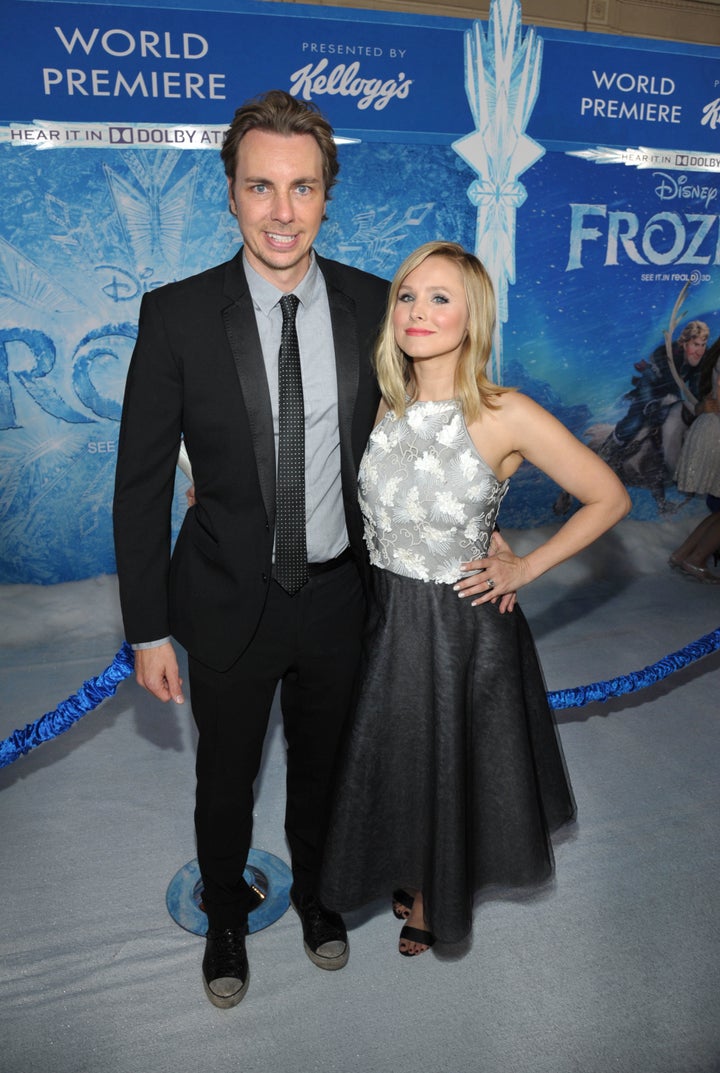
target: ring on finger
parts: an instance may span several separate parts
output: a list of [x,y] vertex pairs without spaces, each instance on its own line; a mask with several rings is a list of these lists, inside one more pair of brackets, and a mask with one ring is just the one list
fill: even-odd
[[485,580],[488,587],[491,591],[495,586],[495,580],[489,578]]

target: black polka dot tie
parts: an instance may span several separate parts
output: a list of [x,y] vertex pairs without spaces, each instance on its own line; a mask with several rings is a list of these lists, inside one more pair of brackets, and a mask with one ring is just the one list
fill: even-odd
[[308,581],[305,506],[305,422],[300,357],[295,321],[299,300],[294,294],[282,296],[280,302],[283,318],[279,363],[279,447],[277,489],[275,553],[275,575],[279,584],[290,594],[295,593]]

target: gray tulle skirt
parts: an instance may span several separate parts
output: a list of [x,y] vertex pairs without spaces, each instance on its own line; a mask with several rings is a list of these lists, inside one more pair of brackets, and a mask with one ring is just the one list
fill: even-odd
[[373,572],[376,600],[359,687],[359,695],[342,754],[330,818],[320,894],[327,907],[346,912],[403,886],[422,890],[429,926],[439,941],[457,942],[470,932],[474,894],[489,885],[514,888],[542,883],[554,870],[550,833],[574,817],[575,805],[533,640],[521,608],[502,615],[492,603],[472,608],[470,599],[459,600],[452,586],[421,582],[377,569]]

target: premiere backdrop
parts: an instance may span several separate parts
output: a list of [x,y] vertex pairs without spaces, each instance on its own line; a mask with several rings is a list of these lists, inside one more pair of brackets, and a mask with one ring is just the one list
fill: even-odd
[[[279,87],[319,105],[342,138],[340,180],[317,246],[321,253],[389,277],[402,258],[423,241],[448,237],[476,250],[492,271],[501,311],[495,344],[494,376],[536,397],[590,445],[598,446],[625,411],[636,366],[693,318],[707,322],[711,341],[720,336],[720,49],[521,27],[518,2],[496,0],[487,23],[271,3],[159,3],[154,7],[5,0],[0,15],[3,60],[0,75],[0,582],[62,582],[114,571],[110,510],[121,396],[142,292],[230,258],[240,244],[217,149],[236,106],[262,90]],[[695,513],[702,505],[685,502],[672,483],[673,450],[660,440],[642,451],[623,476],[631,485],[635,517],[657,521],[677,510]],[[551,482],[523,466],[502,509],[505,527],[547,524],[571,508]],[[187,481],[180,475],[175,508],[179,518]]]

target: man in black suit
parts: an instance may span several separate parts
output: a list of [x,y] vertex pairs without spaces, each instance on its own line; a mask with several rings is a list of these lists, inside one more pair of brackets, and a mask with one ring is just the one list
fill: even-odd
[[[317,967],[340,969],[349,956],[343,919],[325,909],[316,895],[330,780],[340,734],[350,706],[364,616],[362,523],[356,496],[356,472],[380,401],[369,358],[388,294],[385,280],[317,256],[312,250],[339,167],[331,127],[316,109],[274,90],[237,110],[222,147],[231,211],[236,215],[245,245],[231,261],[144,295],[138,337],[128,375],[119,443],[114,513],[117,564],[126,637],[135,647],[137,681],[161,700],[184,701],[171,635],[187,649],[192,710],[199,731],[195,825],[209,929],[203,961],[204,986],[211,1003],[224,1008],[236,1005],[245,994],[249,979],[245,942],[251,894],[243,878],[252,832],[253,789],[276,685],[280,682],[287,755],[286,829],[293,869],[292,902],[301,919],[306,953]],[[298,592],[279,568],[286,522],[277,524],[278,498],[288,478],[277,473],[283,419],[277,368],[295,338],[285,296],[293,293],[304,410],[304,480],[300,482],[303,549]],[[190,454],[196,496],[170,556],[170,518],[176,460],[182,436]]]

